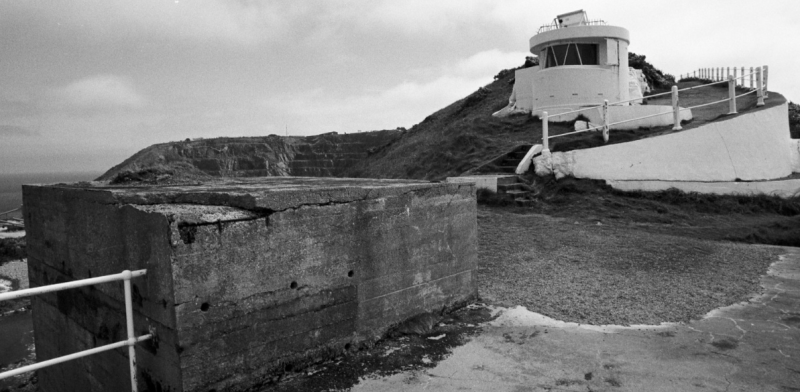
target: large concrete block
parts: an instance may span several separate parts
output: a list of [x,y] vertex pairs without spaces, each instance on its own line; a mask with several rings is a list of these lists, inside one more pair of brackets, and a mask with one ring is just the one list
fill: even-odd
[[[125,270],[148,269],[146,276],[132,280],[137,335],[154,329],[158,340],[136,346],[141,391],[242,390],[264,381],[288,365],[316,361],[381,337],[391,326],[422,312],[438,311],[467,301],[476,295],[476,207],[474,185],[392,180],[272,177],[225,180],[190,186],[113,187],[101,183],[23,187],[28,240],[31,287],[115,273]],[[123,283],[117,282],[40,296],[33,302],[38,361],[125,339]],[[39,382],[44,390],[116,391],[128,383],[127,352],[123,349],[40,370]]]

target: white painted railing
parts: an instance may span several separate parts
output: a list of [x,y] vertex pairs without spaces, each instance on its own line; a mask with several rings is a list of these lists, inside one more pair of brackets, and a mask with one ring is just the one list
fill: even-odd
[[[557,113],[553,117],[557,117],[601,108],[603,124],[581,130],[550,136],[548,126],[549,116],[547,111],[543,111],[541,115],[542,127],[542,141],[543,151],[549,151],[549,140],[555,138],[581,133],[602,130],[604,141],[607,142],[609,138],[609,130],[610,126],[631,122],[664,115],[666,113],[660,113],[609,123],[608,107],[622,105],[637,100],[644,100],[670,94],[672,98],[673,120],[673,130],[681,130],[680,117],[680,111],[689,110],[721,103],[729,101],[729,114],[737,114],[736,99],[755,92],[758,97],[757,106],[764,106],[764,100],[767,96],[767,82],[768,66],[751,68],[751,73],[737,77],[732,74],[725,79],[702,85],[680,89],[676,86],[672,87],[671,91],[647,96],[642,98],[637,98],[611,103],[605,100],[602,105],[589,106],[570,111]],[[679,108],[679,92],[707,87],[728,82],[729,90],[728,98],[685,108]],[[756,87],[752,87],[746,92],[739,95],[735,94],[737,79],[741,78],[743,82],[746,77],[755,78]],[[710,75],[710,73],[701,72],[701,75]]]
[[153,333],[136,337],[134,331],[131,288],[130,279],[146,275],[146,269],[134,271],[125,270],[122,273],[38,287],[0,294],[0,301],[15,299],[80,287],[122,280],[124,281],[124,291],[128,339],[126,340],[67,355],[0,373],[0,379],[3,379],[86,356],[122,347],[128,346],[131,386],[132,391],[137,392],[136,367],[135,344],[153,338]]
[[[713,81],[721,81],[726,80],[732,75],[737,86],[743,87],[756,88],[756,82],[755,77],[758,67],[749,67],[749,74],[747,67],[716,67],[714,68],[703,68],[684,74],[679,74],[679,79],[694,78],[703,79]],[[763,66],[763,72],[764,78],[762,83],[767,91],[768,77],[768,66]],[[749,86],[747,86],[749,80]]]
[[[545,25],[540,26],[537,32],[539,34],[547,31],[556,30],[564,27],[560,26],[558,22],[554,20],[552,23]],[[579,26],[589,26],[604,25],[608,24],[603,20],[595,19],[597,20],[586,20],[580,23]]]

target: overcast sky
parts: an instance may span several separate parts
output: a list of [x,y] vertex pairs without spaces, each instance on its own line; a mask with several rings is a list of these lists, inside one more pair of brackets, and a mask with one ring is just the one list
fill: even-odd
[[0,172],[103,171],[150,144],[196,137],[282,135],[309,135],[334,131],[342,133],[411,126],[433,112],[488,83],[499,70],[523,64],[529,38],[558,14],[584,8],[590,17],[629,29],[631,38],[630,50],[643,55],[660,69],[675,75],[701,67],[770,65],[770,89],[800,101],[800,45],[799,0],[730,1],[590,1],[476,0],[366,1],[98,0],[0,0]]

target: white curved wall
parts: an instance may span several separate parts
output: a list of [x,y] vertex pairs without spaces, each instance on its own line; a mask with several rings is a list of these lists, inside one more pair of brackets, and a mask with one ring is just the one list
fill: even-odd
[[559,176],[570,175],[579,178],[618,180],[718,181],[734,181],[738,179],[746,181],[782,178],[792,174],[792,149],[797,145],[789,136],[787,103],[778,106],[741,115],[677,133],[630,142],[564,153],[552,153],[550,157],[544,154],[535,160],[537,173],[554,172]]
[[[585,106],[601,104],[606,98],[610,102],[615,102],[627,99],[627,93],[624,99],[621,94],[618,67],[582,66],[559,66],[541,70],[533,75],[533,110],[546,110],[550,108],[562,108],[570,110]],[[625,92],[627,92],[627,77],[624,82],[626,86]]]

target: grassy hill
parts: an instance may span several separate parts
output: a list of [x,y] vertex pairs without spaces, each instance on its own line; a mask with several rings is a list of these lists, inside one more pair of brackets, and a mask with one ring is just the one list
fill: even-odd
[[[520,146],[541,143],[541,120],[526,114],[519,114],[504,118],[491,117],[492,113],[506,106],[514,84],[514,69],[500,71],[493,82],[476,90],[471,94],[437,111],[407,130],[391,131],[378,131],[355,135],[319,135],[300,138],[285,137],[225,138],[168,143],[148,147],[110,170],[99,179],[104,180],[116,179],[125,182],[197,179],[207,176],[231,176],[298,175],[438,180],[486,168],[491,172],[490,162]],[[664,73],[645,60],[645,56],[629,53],[630,66],[642,69],[655,94],[667,90],[675,82],[672,76]],[[550,141],[551,151],[564,151],[600,146],[604,143],[599,132],[572,135]],[[727,87],[722,84],[714,87],[688,91],[681,94],[681,104],[687,106],[727,98]],[[609,144],[619,143],[671,133],[671,126],[657,128],[611,132]],[[690,129],[727,114],[727,102],[692,111],[695,118],[683,128]],[[550,124],[550,135],[556,135],[573,131],[574,122]],[[751,94],[738,101],[739,111],[755,110],[755,97]],[[796,105],[791,105],[792,130],[796,131],[800,117]],[[772,93],[767,107],[785,102],[783,97]],[[650,104],[669,105],[669,96],[649,100]],[[701,84],[697,79],[678,82],[680,88]],[[528,58],[521,68],[536,64],[536,58]],[[325,167],[333,165],[335,170]]]

